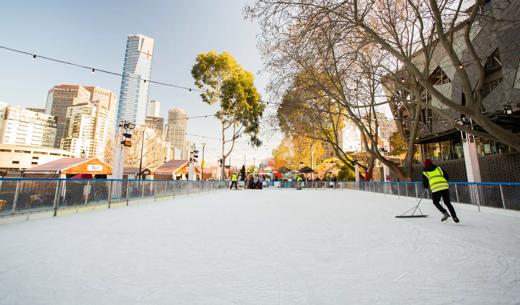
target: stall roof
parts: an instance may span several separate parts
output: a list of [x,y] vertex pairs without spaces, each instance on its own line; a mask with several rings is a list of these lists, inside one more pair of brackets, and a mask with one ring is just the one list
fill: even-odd
[[95,175],[108,175],[112,174],[112,167],[99,159],[95,158],[62,158],[47,163],[36,166],[25,171],[26,174],[32,173],[36,173],[59,174],[76,174],[89,173]]
[[187,165],[188,164],[188,160],[170,160],[165,163],[157,168],[154,172],[154,174],[170,174],[175,173],[183,167]]

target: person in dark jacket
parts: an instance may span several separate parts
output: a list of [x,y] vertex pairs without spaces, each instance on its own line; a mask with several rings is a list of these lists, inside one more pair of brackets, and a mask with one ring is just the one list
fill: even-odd
[[[438,166],[434,165],[430,159],[426,159],[424,162],[423,177],[423,185],[426,189],[430,189],[432,193],[432,198],[433,202],[436,207],[443,215],[441,221],[445,221],[451,216],[454,221],[458,223],[459,221],[454,208],[450,201],[449,185],[448,182],[449,177],[447,173]],[[450,214],[444,209],[440,203],[441,198],[443,199],[444,203],[448,209]]]

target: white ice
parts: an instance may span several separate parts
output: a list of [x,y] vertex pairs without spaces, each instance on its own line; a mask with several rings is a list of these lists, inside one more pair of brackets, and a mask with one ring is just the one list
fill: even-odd
[[430,217],[419,219],[397,219],[393,217],[415,204],[413,199],[347,190],[241,190],[215,192],[140,204],[132,206],[0,226],[0,304],[77,304],[144,304],[215,305],[233,304],[248,305],[292,304],[296,305],[369,304],[473,304],[520,304],[520,218],[517,212],[497,213],[476,211],[476,207],[456,205],[462,223],[440,223],[441,215],[428,200],[420,204]]

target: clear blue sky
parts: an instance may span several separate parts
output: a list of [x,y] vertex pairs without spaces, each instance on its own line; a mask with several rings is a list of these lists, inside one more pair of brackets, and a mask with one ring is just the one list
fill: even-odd
[[[126,1],[120,0],[101,1],[97,0],[85,1],[30,0],[26,1],[10,1],[3,4],[0,13],[0,45],[118,72],[122,71],[126,39],[129,34],[142,33],[155,39],[155,51],[151,79],[192,87],[193,83],[190,71],[197,54],[211,50],[231,52],[242,66],[256,74],[256,85],[263,96],[268,79],[266,74],[258,75],[262,68],[261,58],[256,47],[259,29],[257,25],[243,18],[243,7],[250,1],[240,0],[193,0],[189,1],[171,0]],[[22,106],[44,107],[48,89],[57,84],[66,83],[101,86],[119,95],[120,81],[118,77],[97,73],[93,74],[85,70],[39,60],[34,61],[28,56],[0,50],[0,101]],[[204,104],[196,93],[155,85],[151,85],[149,98],[161,101],[161,115],[166,116],[168,108],[175,106],[185,109],[189,116],[214,113],[215,108]],[[247,153],[248,163],[269,156],[273,147],[277,145],[280,136],[263,137],[265,145],[257,151],[252,150],[242,141],[231,160],[240,159],[240,165]],[[219,138],[218,122],[213,118],[188,121],[188,133]],[[207,142],[206,158],[209,163],[215,161],[219,141],[192,136],[191,138],[200,148],[200,143]]]

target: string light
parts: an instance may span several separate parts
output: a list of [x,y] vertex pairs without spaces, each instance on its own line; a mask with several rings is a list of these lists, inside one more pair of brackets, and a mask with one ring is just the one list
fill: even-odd
[[95,73],[95,69],[93,67],[91,70],[92,75],[93,74]]
[[[125,74],[111,71],[102,69],[95,68],[72,62],[50,57],[32,53],[21,50],[8,47],[0,45],[0,49],[2,49],[13,52],[28,55],[34,60],[38,57],[39,58],[58,63],[62,64],[76,67],[90,70],[93,73],[97,71],[98,72],[116,76],[136,79],[140,79],[140,77],[129,74]],[[204,91],[197,89],[164,82],[149,80],[146,81],[153,84],[171,87],[184,90],[202,92]]]

